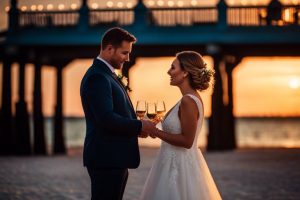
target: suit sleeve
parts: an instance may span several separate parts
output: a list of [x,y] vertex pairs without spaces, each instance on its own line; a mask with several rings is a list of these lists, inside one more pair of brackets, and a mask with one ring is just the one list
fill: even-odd
[[95,125],[103,128],[111,133],[121,136],[136,136],[140,133],[142,126],[141,121],[124,117],[114,112],[113,111],[113,104],[111,83],[106,77],[99,74],[95,74],[90,76],[86,82],[83,93],[84,97],[90,111],[91,111],[94,121]]

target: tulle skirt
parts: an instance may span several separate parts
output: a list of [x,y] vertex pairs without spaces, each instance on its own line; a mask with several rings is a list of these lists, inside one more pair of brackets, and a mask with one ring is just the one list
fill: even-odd
[[200,150],[196,146],[189,149],[182,148],[173,146],[163,142],[162,145],[154,162],[148,176],[140,198],[142,200],[217,200],[222,199],[214,182],[208,167]]

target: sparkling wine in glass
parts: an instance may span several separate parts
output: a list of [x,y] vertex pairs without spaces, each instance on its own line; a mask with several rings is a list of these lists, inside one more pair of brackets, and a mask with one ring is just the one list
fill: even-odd
[[155,119],[157,115],[156,104],[151,102],[149,103],[147,103],[147,117],[151,120],[155,120]]
[[166,109],[164,101],[157,101],[156,105],[157,113],[157,114],[159,121],[161,121],[163,117],[165,112],[166,112]]
[[146,101],[142,100],[138,100],[137,102],[136,109],[136,115],[137,115],[139,119],[143,119],[145,115],[147,110],[147,106]]

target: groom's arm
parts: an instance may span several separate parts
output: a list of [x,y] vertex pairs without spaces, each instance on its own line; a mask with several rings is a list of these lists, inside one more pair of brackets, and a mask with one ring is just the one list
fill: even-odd
[[86,101],[90,111],[92,113],[95,125],[105,129],[109,131],[110,133],[114,133],[120,135],[132,136],[136,136],[140,134],[142,129],[142,122],[139,120],[127,118],[122,116],[118,114],[113,111],[113,101],[111,84],[107,77],[100,74],[95,74],[90,76],[86,82],[86,84],[83,89],[83,97]]

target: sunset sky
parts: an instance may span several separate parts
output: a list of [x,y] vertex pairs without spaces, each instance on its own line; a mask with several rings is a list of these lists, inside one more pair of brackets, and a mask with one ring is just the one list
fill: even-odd
[[[300,58],[291,58],[265,57],[263,58],[245,58],[242,62],[234,71],[234,114],[237,116],[300,116]],[[137,99],[143,99],[149,101],[165,100],[167,109],[170,109],[179,99],[182,96],[177,88],[169,85],[169,77],[166,73],[173,59],[172,57],[164,57],[162,58],[142,58],[138,59],[136,64],[130,71],[130,75],[131,79],[130,86],[133,90],[130,95],[135,106]],[[92,62],[91,58],[84,60],[75,60],[66,67],[63,72],[64,80],[64,114],[67,116],[83,116],[79,92],[80,81],[85,72]],[[43,108],[45,115],[49,116],[53,115],[55,102],[55,69],[49,66],[44,66],[42,73],[43,83],[43,98],[44,106]],[[26,70],[27,74],[26,93],[26,99],[29,103],[30,111],[31,107],[33,88],[33,66],[28,64]],[[210,115],[211,97],[211,91],[200,93],[204,100],[206,117]],[[17,65],[13,66],[13,98],[15,102],[17,98]],[[208,64],[212,67],[212,59],[209,57],[204,57]],[[1,72],[0,78],[2,81],[2,74]],[[0,70],[2,71],[2,64]]]
[[[246,57],[238,66],[234,71],[233,77],[234,83],[234,114],[237,116],[300,116],[300,57],[295,58],[291,57]],[[173,59],[172,57],[164,57],[162,58],[139,58],[135,66],[131,69],[130,74],[131,82],[130,86],[133,90],[130,95],[135,106],[137,99],[144,99],[148,101],[164,100],[168,110],[180,99],[180,94],[178,88],[169,86],[169,77],[166,73]],[[83,116],[79,93],[79,87],[81,79],[87,69],[91,65],[92,59],[75,60],[66,67],[63,72],[64,80],[64,114],[67,116]],[[55,103],[55,70],[49,66],[44,66],[42,73],[43,83],[43,99],[44,105],[43,110],[46,116],[53,115]],[[31,110],[33,87],[33,66],[28,64],[26,70],[27,74],[26,81],[26,99],[29,103],[29,109]],[[0,31],[6,28],[6,19],[5,8],[8,4],[8,0],[0,1]],[[205,110],[206,116],[210,116],[211,90],[201,94],[205,104]],[[17,101],[17,69],[15,64],[13,70],[13,100]],[[57,4],[61,2],[56,0],[50,1],[19,0],[19,6],[29,5],[32,3],[38,3],[43,2],[45,5],[50,2]],[[258,1],[250,0],[246,1],[236,1],[232,0],[227,2],[234,4],[257,4]],[[2,63],[0,63],[0,91],[2,95]],[[208,57],[204,57],[209,66],[213,66],[212,58]],[[63,2],[69,6],[73,2],[81,2],[78,0],[73,1],[69,0]],[[197,3],[210,2],[214,3],[218,1],[202,1],[198,0]],[[98,1],[94,0],[88,2],[90,4],[104,1]],[[281,1],[287,3],[296,3],[292,1]],[[116,6],[119,1],[112,1]],[[187,4],[192,1],[182,1]],[[123,2],[137,2],[128,0]],[[269,1],[259,1],[261,3],[265,3]],[[145,2],[149,4],[150,0]],[[92,58],[97,55],[91,55]]]

